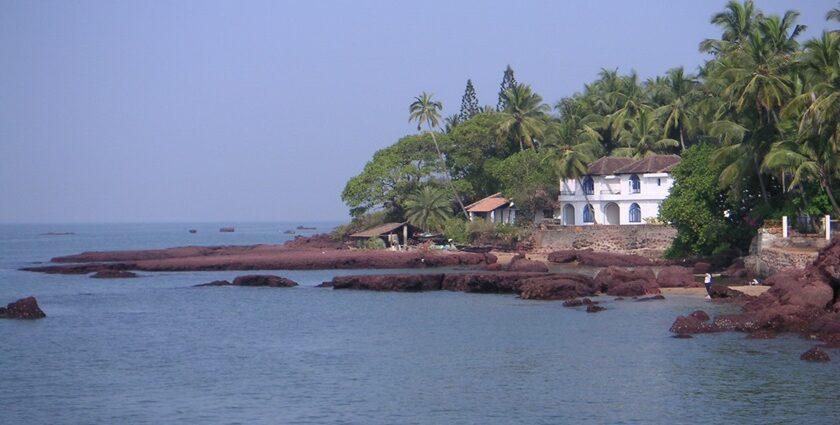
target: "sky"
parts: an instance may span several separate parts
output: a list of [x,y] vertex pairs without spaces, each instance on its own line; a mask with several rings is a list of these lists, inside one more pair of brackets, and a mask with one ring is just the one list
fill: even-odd
[[[443,116],[457,113],[467,78],[473,80],[480,105],[495,105],[504,68],[511,64],[518,82],[529,84],[550,104],[580,91],[602,68],[637,71],[643,79],[680,65],[693,72],[706,58],[696,47],[705,38],[719,38],[720,32],[708,20],[723,8],[725,1],[501,1],[497,0],[404,2],[367,0],[306,2],[260,1],[57,1],[3,0],[0,9],[0,223],[37,222],[162,222],[345,221],[350,217],[339,196],[347,180],[360,172],[374,152],[417,130],[408,120],[408,104],[425,90],[444,103]],[[756,5],[768,14],[797,9],[808,28],[801,41],[837,26],[823,20],[825,13],[839,2],[758,0]]]

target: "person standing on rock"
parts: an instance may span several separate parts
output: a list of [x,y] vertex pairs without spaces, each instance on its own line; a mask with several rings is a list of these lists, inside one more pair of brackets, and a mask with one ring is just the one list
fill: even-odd
[[706,274],[705,272],[704,283],[705,287],[707,291],[707,295],[706,299],[711,299],[711,295],[712,277],[711,275],[708,271]]

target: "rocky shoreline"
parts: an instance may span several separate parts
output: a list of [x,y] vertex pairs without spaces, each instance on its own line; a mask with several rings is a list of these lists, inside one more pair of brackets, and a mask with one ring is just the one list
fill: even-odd
[[[743,312],[738,314],[719,315],[712,319],[702,311],[686,316],[679,316],[671,327],[672,332],[683,335],[729,331],[745,332],[752,338],[772,338],[779,333],[794,333],[808,339],[822,342],[825,347],[840,348],[840,238],[835,238],[831,243],[820,251],[816,259],[804,269],[785,269],[766,279],[764,283],[772,288],[757,297],[743,298]],[[803,355],[803,360],[826,361],[827,355],[816,347]]]
[[398,252],[379,250],[355,250],[311,247],[299,248],[284,245],[255,245],[249,246],[186,247],[152,250],[97,252],[87,252],[80,254],[53,258],[51,262],[60,264],[52,265],[27,267],[20,270],[56,274],[85,274],[106,271],[139,271],[162,272],[238,270],[304,270],[327,269],[353,269],[370,268],[374,269],[417,268],[457,266],[477,266],[495,263],[497,258],[491,254],[462,252],[432,251],[419,251]]

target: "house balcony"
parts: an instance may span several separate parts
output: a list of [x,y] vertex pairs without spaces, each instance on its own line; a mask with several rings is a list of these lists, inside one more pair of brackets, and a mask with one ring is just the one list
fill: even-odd
[[562,190],[560,192],[560,196],[574,196],[576,193],[576,191]]
[[613,189],[603,189],[605,190],[601,190],[600,193],[602,195],[619,195],[621,194],[621,190],[619,189],[611,190]]

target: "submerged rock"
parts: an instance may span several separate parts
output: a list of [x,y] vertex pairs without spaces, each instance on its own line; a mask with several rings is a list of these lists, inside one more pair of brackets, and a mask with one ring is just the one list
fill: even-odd
[[232,286],[231,282],[230,282],[226,280],[217,280],[215,281],[209,282],[207,283],[194,285],[193,287],[206,287],[225,286]]
[[714,323],[708,323],[708,319],[705,321],[693,316],[679,316],[671,326],[670,331],[677,334],[694,334],[715,332],[719,330]]
[[812,362],[827,362],[831,361],[830,356],[818,346],[815,346],[803,353],[800,357],[801,360]]
[[682,333],[678,334],[672,335],[672,338],[679,339],[688,339],[693,338],[693,336],[689,334],[685,334]]
[[641,302],[657,300],[665,300],[664,296],[660,294],[661,295],[658,295],[647,297],[640,298],[635,301],[637,302]]
[[239,276],[235,278],[232,284],[235,286],[255,286],[278,287],[291,287],[298,286],[297,283],[289,279],[283,277],[271,275],[245,275],[243,276]]
[[129,271],[121,270],[114,270],[106,269],[104,270],[100,270],[90,276],[91,278],[106,279],[134,278],[137,277],[137,274]]
[[46,315],[40,308],[35,298],[30,296],[8,304],[5,308],[0,307],[0,318],[13,319],[38,319],[46,317]]
[[607,309],[603,307],[598,305],[594,304],[588,304],[586,310],[587,313],[595,313],[600,312]]

